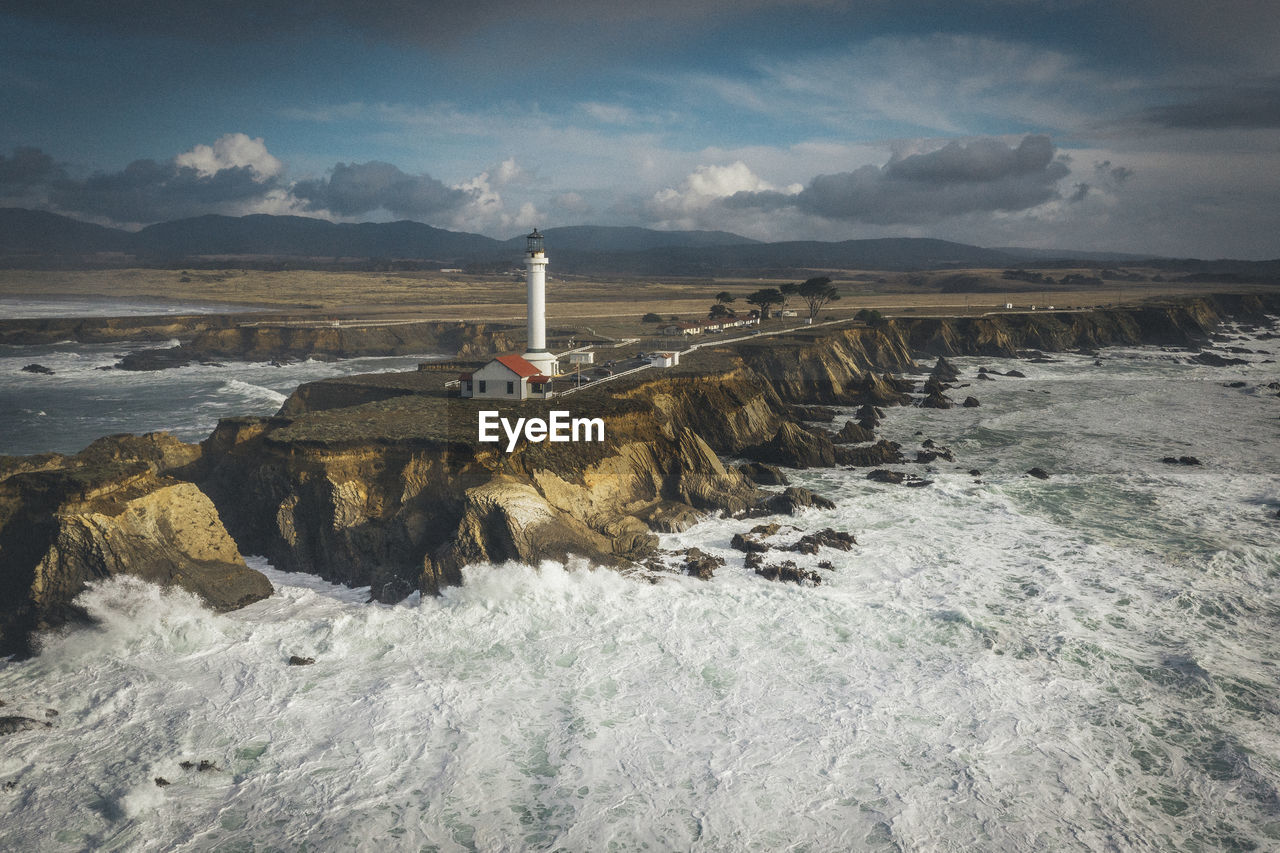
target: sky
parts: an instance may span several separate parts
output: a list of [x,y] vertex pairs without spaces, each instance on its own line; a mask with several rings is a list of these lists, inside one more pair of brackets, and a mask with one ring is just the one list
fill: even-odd
[[113,0],[0,0],[0,206],[46,209],[95,223],[130,228],[199,214],[291,214],[351,222],[405,219],[507,239],[531,228],[584,224],[723,230],[767,241],[921,235],[976,244],[1218,258],[1280,258],[1280,12],[1270,0],[657,0],[644,2],[464,0]]

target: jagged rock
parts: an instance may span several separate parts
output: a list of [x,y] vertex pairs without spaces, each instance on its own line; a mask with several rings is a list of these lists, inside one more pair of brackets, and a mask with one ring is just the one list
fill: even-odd
[[45,727],[52,727],[52,723],[21,716],[0,716],[0,736]]
[[695,547],[686,550],[683,565],[685,573],[703,580],[710,580],[713,576],[716,569],[721,567],[726,563],[723,558],[707,554]]
[[804,535],[795,543],[784,550],[810,555],[817,554],[821,546],[843,551],[850,551],[857,543],[854,535],[829,528],[825,528],[817,532]]
[[846,421],[845,425],[835,434],[832,440],[836,444],[861,443],[875,440],[874,433],[869,429],[851,421]]
[[132,371],[153,371],[187,366],[199,360],[197,356],[181,347],[143,349],[125,354],[114,367],[121,370]]
[[641,516],[641,520],[650,528],[661,532],[672,533],[682,532],[690,528],[700,520],[701,514],[691,506],[682,502],[666,501],[661,501]]
[[162,473],[199,455],[199,448],[162,435],[142,436],[123,436],[100,440],[74,456],[57,459],[55,467],[0,474],[0,574],[0,653],[30,654],[29,635],[34,631],[61,624],[79,613],[72,603],[88,581],[126,573],[160,585],[177,585],[200,596],[210,607],[224,612],[270,596],[273,588],[262,574],[247,567],[209,498],[192,483],[178,481]]
[[1161,461],[1166,464],[1177,464],[1195,466],[1202,465],[1201,461],[1197,458],[1193,456],[1188,456],[1174,457],[1164,457]]
[[780,531],[781,525],[777,523],[770,523],[755,526],[748,532],[753,535],[767,537],[775,535]]
[[755,569],[759,567],[763,564],[763,556],[762,552],[753,551],[745,553],[744,562],[744,567],[748,569]]
[[793,561],[785,561],[781,564],[764,566],[755,569],[755,573],[760,576],[772,581],[801,583],[807,580],[817,586],[823,581],[817,572],[800,568]]
[[738,470],[747,478],[760,485],[789,485],[789,481],[783,472],[776,466],[760,462],[750,462],[739,466]]
[[855,414],[859,424],[866,429],[870,430],[879,425],[885,415],[884,411],[880,408],[870,403],[866,403],[861,406]]
[[178,763],[181,769],[189,771],[194,769],[198,772],[204,772],[221,770],[213,760],[201,760],[197,763],[189,760],[185,760]]
[[984,371],[979,373],[977,377],[978,380],[991,381],[995,381],[993,377],[988,373]]
[[305,666],[314,664],[315,662],[314,658],[310,657],[304,657],[295,655],[291,655],[288,660],[288,666]]
[[959,371],[944,357],[939,358],[929,377],[943,383],[955,383],[959,378]]
[[21,371],[35,374],[48,375],[54,375],[55,371],[52,369],[37,363],[32,363],[22,367]]
[[1189,360],[1200,365],[1217,367],[1248,364],[1247,360],[1236,358],[1228,358],[1206,351],[1193,356]]
[[953,407],[954,403],[949,397],[941,393],[932,393],[924,398],[919,404],[921,408],[944,409],[949,409]]
[[836,414],[835,410],[828,407],[820,406],[792,405],[791,410],[798,420],[821,422],[831,422],[835,420]]
[[881,465],[903,463],[905,459],[901,452],[901,445],[895,442],[882,439],[872,445],[852,448],[842,446],[837,448],[837,460],[840,464],[852,467],[868,467]]
[[888,405],[901,405],[906,403],[909,399],[908,395],[898,389],[888,376],[879,376],[869,371],[859,380],[850,386],[849,391],[854,401],[859,404]]
[[821,509],[835,509],[835,503],[802,487],[789,487],[782,493],[772,495],[752,511],[751,515],[762,515],[777,514],[794,515],[797,510],[808,507],[815,507]]
[[1034,467],[1025,472],[1029,475],[1038,479],[1047,480],[1050,476],[1050,474],[1040,467]]
[[824,560],[817,563],[818,568],[826,570],[834,570],[834,564],[829,561]]
[[172,784],[168,780],[163,777],[154,777],[154,784],[158,787],[166,787]]
[[1015,369],[1007,371],[1003,374],[1005,377],[1014,378],[1026,378],[1025,374]]
[[742,449],[742,456],[755,461],[797,468],[828,467],[835,463],[835,451],[829,438],[809,431],[793,423],[783,423],[770,441]]
[[980,402],[975,397],[967,396],[961,405],[966,408],[974,408],[980,406]]
[[595,531],[573,516],[552,506],[535,487],[506,475],[465,491],[462,516],[453,539],[445,543],[426,563],[420,587],[425,593],[436,594],[443,586],[460,584],[462,566],[475,563],[494,563],[512,559],[535,565],[546,559],[567,560],[570,555],[582,556],[598,564],[613,565],[618,563],[610,539]]
[[736,550],[746,553],[761,553],[770,550],[770,546],[760,540],[751,533],[745,534],[737,533],[731,538],[730,547]]
[[877,469],[872,471],[867,475],[867,479],[877,482],[889,484],[902,484],[906,475],[902,472],[893,471],[886,469]]
[[974,468],[976,469],[971,469],[967,472],[970,476],[977,477],[981,476],[981,470]]

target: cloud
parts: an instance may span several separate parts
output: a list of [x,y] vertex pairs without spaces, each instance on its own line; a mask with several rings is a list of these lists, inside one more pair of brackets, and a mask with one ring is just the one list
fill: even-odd
[[235,215],[250,212],[254,203],[263,199],[277,187],[273,179],[263,179],[252,167],[231,167],[206,175],[193,167],[151,160],[136,160],[120,172],[95,174],[82,181],[66,180],[51,186],[50,201],[57,209],[103,217],[121,223],[145,223],[212,213]]
[[1049,137],[1029,134],[1015,147],[994,138],[975,139],[966,143],[954,140],[935,150],[894,157],[882,167],[867,165],[850,172],[819,175],[798,193],[786,194],[774,191],[740,191],[721,201],[725,207],[740,209],[770,209],[793,208],[822,218],[883,225],[928,223],[970,213],[1025,210],[1061,197],[1057,184],[1071,172],[1068,166],[1057,157]]
[[[665,228],[695,228],[701,214],[724,200],[738,195],[769,194],[784,197],[785,193],[757,175],[743,162],[739,160],[728,165],[700,165],[676,188],[667,188],[656,193],[646,206],[649,217]],[[803,189],[798,185],[787,188],[786,192],[795,193]]]
[[651,0],[645,3],[618,4],[612,0],[545,0],[537,4],[507,0],[367,0],[356,5],[345,0],[314,0],[301,4],[293,0],[258,0],[252,4],[219,0],[115,0],[110,5],[91,0],[63,0],[55,5],[35,0],[0,0],[0,11],[40,20],[52,20],[73,26],[124,33],[242,41],[264,41],[283,35],[325,31],[338,24],[341,28],[388,41],[440,45],[475,34],[487,28],[518,23],[525,28],[540,25],[551,31],[576,22],[599,27],[660,21],[686,21],[729,16],[764,9],[833,5],[829,0]]
[[224,169],[237,168],[248,168],[255,172],[260,182],[280,174],[283,169],[282,162],[269,153],[262,138],[251,138],[243,133],[230,133],[219,138],[212,146],[200,144],[188,152],[178,155],[174,161],[177,166],[193,168],[202,176],[211,177]]
[[337,164],[327,178],[301,181],[293,185],[293,193],[309,210],[330,212],[341,217],[356,216],[383,209],[397,216],[408,218],[432,218],[457,211],[471,199],[474,194],[462,189],[449,187],[428,175],[408,175],[392,164],[377,161],[367,163]]
[[31,147],[17,147],[9,158],[0,153],[0,197],[22,192],[42,184],[65,178],[65,171],[56,164],[51,156],[37,148]]
[[1208,130],[1280,128],[1280,76],[1262,80],[1246,81],[1215,87],[1202,87],[1190,93],[1188,98],[1180,102],[1153,107],[1140,114],[1140,119],[1146,123],[1168,129]]
[[199,145],[169,161],[136,160],[118,172],[97,172],[86,178],[72,177],[46,153],[36,148],[18,148],[9,159],[0,154],[0,197],[13,203],[46,208],[115,224],[134,225],[211,213],[234,215],[263,211],[284,212],[293,206],[281,177],[282,163],[268,152],[262,139],[252,139],[241,133],[226,134],[211,145]]

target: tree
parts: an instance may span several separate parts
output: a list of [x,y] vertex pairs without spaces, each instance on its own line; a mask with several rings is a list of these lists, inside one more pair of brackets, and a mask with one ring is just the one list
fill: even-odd
[[782,296],[781,308],[784,313],[787,309],[787,305],[790,297],[798,294],[800,285],[796,283],[785,283],[778,289]]
[[641,321],[645,323],[656,323],[661,322],[661,318],[658,314],[650,312],[645,314],[642,318]]
[[710,308],[708,315],[709,319],[716,319],[734,316],[734,312],[726,308],[724,304],[718,302],[713,304]]
[[768,316],[770,306],[784,303],[784,297],[778,288],[761,288],[745,298],[748,303],[759,307],[762,322]]
[[809,317],[811,322],[816,318],[820,310],[828,304],[840,299],[840,295],[828,276],[809,278],[797,287],[796,292],[807,304],[809,308]]
[[716,302],[726,306],[736,301],[736,299],[727,291],[722,291],[715,295]]
[[886,321],[879,310],[863,308],[856,313],[855,319],[865,322],[869,326],[875,327],[883,324]]

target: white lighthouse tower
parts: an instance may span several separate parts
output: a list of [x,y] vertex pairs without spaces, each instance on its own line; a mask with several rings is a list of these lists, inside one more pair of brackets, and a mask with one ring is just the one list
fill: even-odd
[[558,374],[556,357],[547,350],[545,331],[545,276],[548,259],[544,251],[543,237],[536,228],[526,238],[527,245],[524,260],[527,270],[527,318],[528,330],[527,350],[523,355],[524,359],[537,367],[546,377]]

